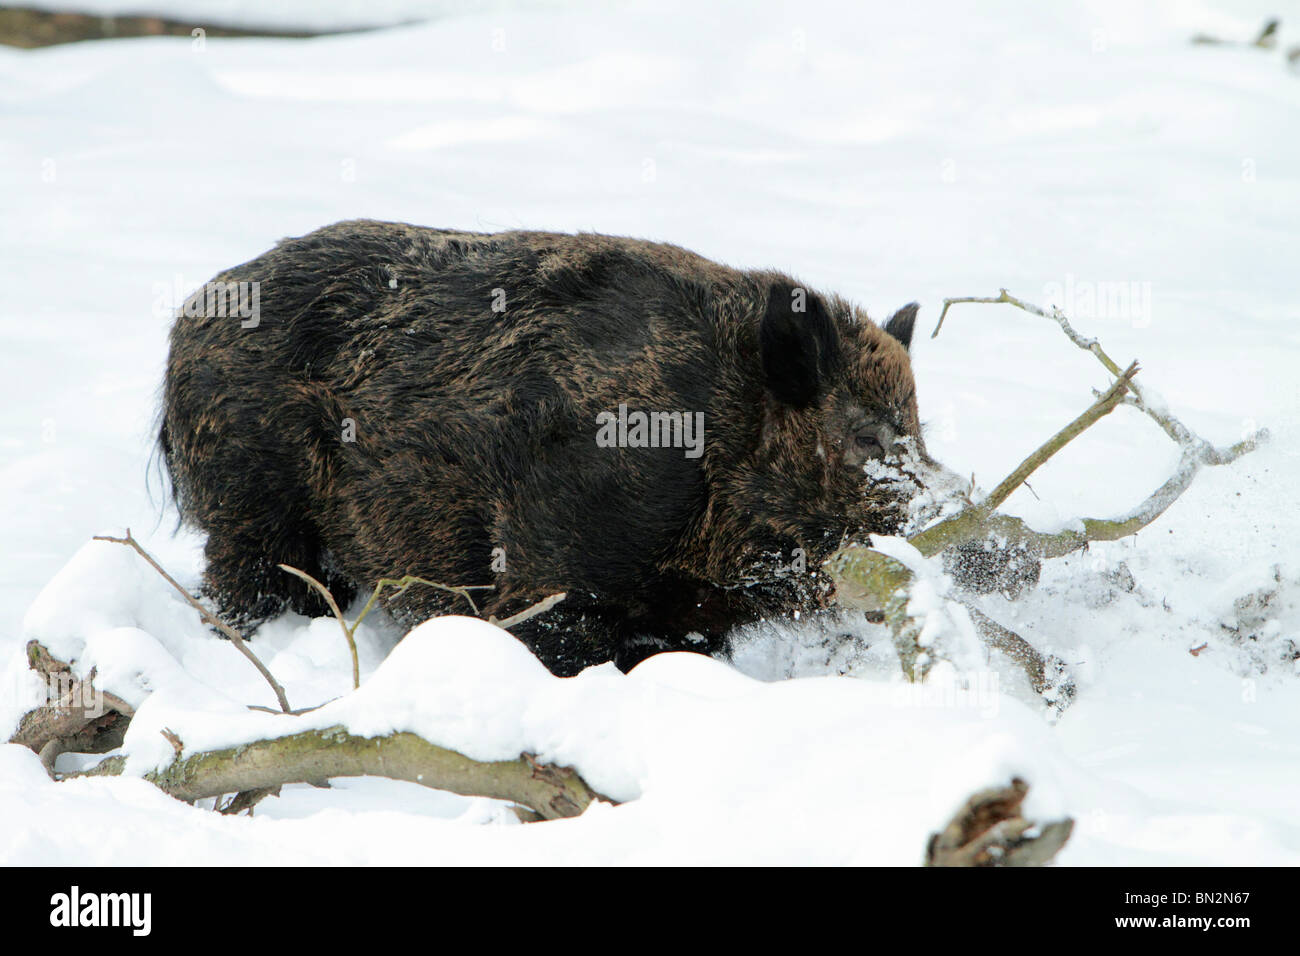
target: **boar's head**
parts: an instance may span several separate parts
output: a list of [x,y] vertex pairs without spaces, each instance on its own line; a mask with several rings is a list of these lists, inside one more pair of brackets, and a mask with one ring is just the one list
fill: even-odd
[[[735,560],[750,562],[741,575],[752,580],[757,567],[798,547],[812,567],[845,541],[865,541],[870,533],[902,533],[909,520],[909,504],[941,469],[925,454],[909,352],[918,305],[904,306],[881,328],[841,298],[824,298],[785,279],[775,279],[757,325],[757,349],[762,381],[759,415],[753,406],[735,411],[738,417],[750,423],[748,446],[719,469],[725,472],[715,518]],[[734,578],[739,569],[733,564],[727,576]]]

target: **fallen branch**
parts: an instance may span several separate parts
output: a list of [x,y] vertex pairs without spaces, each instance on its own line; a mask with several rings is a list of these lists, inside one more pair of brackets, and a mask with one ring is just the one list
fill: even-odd
[[[352,734],[341,725],[248,742],[234,747],[186,754],[182,739],[168,728],[161,731],[172,745],[174,756],[166,766],[146,773],[144,778],[175,798],[191,804],[214,797],[213,811],[228,815],[247,811],[288,783],[320,785],[332,778],[370,776],[406,781],[436,790],[509,801],[521,823],[580,816],[595,800],[618,803],[589,786],[574,769],[543,763],[531,752],[505,761],[477,761],[405,731],[370,738]],[[932,836],[926,851],[926,865],[1034,865],[1048,861],[1069,836],[1071,821],[1050,824],[1040,832],[1018,818],[1019,799],[995,800],[977,793],[943,833]],[[49,751],[101,752],[119,747],[133,708],[113,695],[102,692],[102,699],[121,709],[109,711],[118,722],[114,739],[101,738],[101,750],[63,744],[86,743],[83,720],[56,725],[67,737],[16,734],[9,742],[26,744],[44,755]],[[56,780],[123,775],[127,758],[116,754],[83,771],[57,775],[50,757],[46,768]],[[33,640],[28,646],[29,665],[42,674],[62,674],[69,666],[53,658],[43,646]],[[23,719],[23,726],[52,728],[61,701],[51,701]],[[1010,821],[985,834],[979,823],[992,818]],[[1013,784],[1022,798],[1028,787],[1017,779]],[[1008,806],[1000,816],[982,808]],[[537,614],[543,601],[530,610]]]
[[26,746],[38,753],[48,772],[53,773],[53,765],[59,754],[67,752],[104,753],[119,747],[134,709],[119,697],[98,690],[93,686],[94,671],[84,680],[76,679],[69,664],[54,658],[44,646],[31,640],[26,647],[29,667],[41,675],[47,689],[46,703],[24,715],[9,742]]
[[1068,818],[1040,825],[1022,817],[1021,806],[1030,787],[1017,777],[1008,787],[995,787],[973,794],[941,832],[932,835],[926,851],[925,866],[941,867],[1042,866],[1051,861],[1068,840],[1073,830],[1073,820]]
[[1002,653],[1023,669],[1034,692],[1040,695],[1055,694],[1054,703],[1058,714],[1072,701],[1075,691],[1074,683],[1067,678],[1065,661],[1050,655],[1044,656],[1023,638],[1000,624],[969,603],[964,603],[985,645]]
[[[937,336],[949,309],[957,303],[1008,304],[1055,322],[1074,345],[1093,354],[1117,380],[1085,412],[1034,451],[982,501],[969,503],[958,513],[908,537],[909,542],[926,558],[986,540],[1002,551],[1021,550],[1040,559],[1059,557],[1084,548],[1089,542],[1116,540],[1133,534],[1155,521],[1189,486],[1202,466],[1228,464],[1268,440],[1268,432],[1260,430],[1228,448],[1218,448],[1196,435],[1135,382],[1137,363],[1122,371],[1095,340],[1080,335],[1058,309],[1050,313],[1001,289],[999,296],[946,298],[932,337]],[[1036,532],[1017,518],[996,513],[996,508],[1037,469],[1072,440],[1122,402],[1148,414],[1183,450],[1173,476],[1129,513],[1110,519],[1082,518],[1072,527],[1054,533]],[[911,680],[923,679],[935,657],[916,643],[923,624],[907,612],[912,573],[899,562],[861,545],[849,545],[833,555],[826,565],[836,585],[837,601],[869,611],[880,611],[891,631],[904,673]],[[1009,642],[1030,647],[1022,638],[981,614],[975,620],[984,643],[996,647]],[[1038,664],[1022,653],[1018,656],[1032,683],[1044,680]]]
[[[1017,518],[995,514],[995,509],[1043,463],[1099,419],[1113,410],[1123,397],[1138,369],[1135,362],[1090,408],[1047,441],[1020,464],[985,500],[967,505],[958,514],[908,538],[925,558],[995,534],[1002,548],[1021,547],[1042,554],[1044,542],[1034,541],[1035,534]],[[911,680],[922,680],[935,660],[934,654],[918,645],[923,622],[907,611],[912,574],[901,562],[861,545],[849,545],[833,555],[827,566],[836,584],[837,601],[866,610],[879,610],[891,632],[904,674]],[[1053,537],[1051,543],[1073,550],[1087,541],[1069,531]],[[1022,653],[1017,659],[1025,667],[1031,683],[1041,682],[1041,675]],[[1006,638],[987,627],[979,627],[980,636],[987,644],[995,637]],[[1026,647],[1030,646],[1011,631],[1005,632]]]
[[[182,738],[170,730],[162,730],[176,756],[167,766],[145,777],[176,798],[187,802],[235,794],[219,811],[232,814],[249,808],[287,783],[317,783],[333,777],[372,776],[403,780],[468,796],[481,796],[510,801],[528,810],[520,819],[551,819],[579,814],[595,799],[611,801],[588,786],[574,770],[542,763],[529,753],[511,761],[480,762],[407,732],[371,738],[354,736],[341,726],[256,741],[225,750],[185,754]],[[63,752],[102,753],[119,748],[135,710],[115,695],[93,688],[93,676],[83,681],[72,680],[71,689],[25,715],[10,742],[34,749],[55,779],[122,774],[125,757],[110,756],[89,770],[56,776],[52,762]],[[71,675],[69,665],[54,658],[34,640],[28,644],[29,666],[45,677]],[[90,700],[103,703],[88,706],[80,702]]]
[[922,658],[924,653],[917,640],[921,632],[922,621],[908,613],[909,592],[912,581],[912,574],[900,561],[864,546],[846,546],[833,554],[826,565],[835,585],[836,602],[882,615],[876,623],[883,623],[890,630],[904,675],[911,681],[922,680],[928,668]]
[[[610,801],[588,786],[573,769],[541,763],[530,753],[509,761],[477,762],[453,750],[437,746],[412,733],[399,732],[377,737],[359,737],[338,726],[251,742],[233,748],[179,755],[168,766],[145,774],[145,778],[175,798],[188,802],[235,792],[245,809],[258,791],[270,791],[289,783],[310,783],[337,777],[374,776],[416,783],[429,788],[508,801],[526,808],[546,820],[580,815],[594,799]],[[113,755],[89,770],[62,778],[121,775],[127,758]]]
[[288,713],[291,709],[283,688],[247,645],[242,636],[196,599],[169,574],[152,556],[147,553],[133,536],[128,527],[125,537],[94,536],[93,540],[103,541],[130,546],[140,555],[194,608],[198,611],[204,621],[220,630],[245,657],[257,668],[274,692],[282,711]]

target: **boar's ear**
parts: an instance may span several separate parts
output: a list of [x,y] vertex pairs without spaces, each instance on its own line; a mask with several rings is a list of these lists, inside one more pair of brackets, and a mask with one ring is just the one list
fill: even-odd
[[814,401],[839,360],[839,338],[834,322],[820,298],[806,289],[787,283],[776,283],[771,288],[767,310],[759,330],[759,341],[767,389],[780,401],[798,408],[806,407]]
[[910,349],[915,320],[919,309],[919,304],[914,302],[899,309],[888,321],[883,330],[900,342],[905,349]]

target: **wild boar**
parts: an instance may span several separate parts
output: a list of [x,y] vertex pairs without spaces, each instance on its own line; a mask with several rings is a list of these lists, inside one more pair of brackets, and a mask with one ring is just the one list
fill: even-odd
[[[372,221],[350,221],[281,242],[265,254],[216,276],[182,311],[172,330],[160,440],[182,517],[208,534],[203,588],[227,621],[247,629],[287,608],[312,616],[326,612],[320,597],[276,565],[286,563],[322,579],[342,605],[381,579],[411,574],[451,586],[476,586],[478,613],[502,618],[559,591],[568,599],[515,631],[557,675],[611,659],[624,668],[666,647],[713,651],[731,628],[762,617],[824,606],[831,590],[818,565],[843,541],[899,531],[927,466],[908,351],[918,306],[905,306],[881,327],[844,299],[816,292],[781,272],[731,269],[676,246],[602,235],[537,232],[470,233]],[[417,584],[385,604],[402,623],[471,610],[464,596]],[[243,308],[222,308],[214,287]]]

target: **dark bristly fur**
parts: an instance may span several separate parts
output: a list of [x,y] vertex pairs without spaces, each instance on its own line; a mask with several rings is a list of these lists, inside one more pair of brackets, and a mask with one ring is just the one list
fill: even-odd
[[[902,310],[883,330],[842,299],[817,295],[781,273],[730,269],[674,246],[600,235],[529,232],[478,234],[354,220],[287,241],[214,280],[260,283],[260,320],[246,329],[237,317],[178,317],[172,332],[160,442],[184,518],[207,533],[205,590],[230,622],[249,628],[288,607],[315,616],[326,612],[320,598],[275,565],[285,562],[323,579],[342,605],[381,578],[413,574],[450,585],[486,585],[483,613],[504,616],[558,591],[570,598],[517,632],[557,674],[611,658],[625,667],[658,648],[712,649],[731,626],[817,604],[826,595],[817,564],[847,536],[894,532],[906,511],[905,496],[869,480],[849,449],[863,428],[878,428],[888,454],[894,437],[910,437],[923,456],[908,346],[916,307]],[[681,448],[598,448],[597,415],[625,404],[629,410],[705,413],[703,457],[689,458]],[[459,597],[415,586],[387,606],[405,623],[468,609]],[[808,575],[783,573],[798,547],[806,552]],[[345,418],[355,422],[355,441],[343,441]],[[496,548],[504,549],[505,571],[492,570]]]

